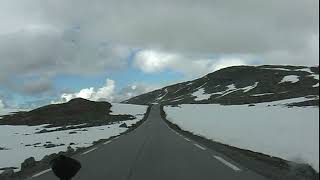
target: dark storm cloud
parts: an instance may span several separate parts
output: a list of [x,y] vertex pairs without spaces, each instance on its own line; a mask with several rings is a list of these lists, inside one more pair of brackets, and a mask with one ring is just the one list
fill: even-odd
[[[12,34],[0,35],[0,60],[1,58],[0,74],[2,78],[12,75],[53,75],[58,73],[91,74],[100,73],[107,70],[116,69],[126,65],[125,57],[122,53],[127,53],[124,51],[117,51],[116,47],[111,47],[100,44],[97,42],[83,42],[79,39],[70,37],[71,35],[67,36],[66,33],[54,32],[44,32],[35,34],[32,32],[17,32]],[[78,32],[74,31],[74,35]]]
[[78,1],[52,1],[48,3],[41,3],[44,17],[55,24],[62,25],[73,23],[80,24],[84,26],[83,36],[100,39],[101,37],[105,37],[113,41],[121,42],[125,44],[140,45],[150,47],[158,46],[164,48],[200,52],[246,53],[259,53],[274,50],[294,50],[302,48],[306,40],[311,36],[318,33],[318,2],[314,0],[308,0],[304,1],[296,0],[284,0],[280,1],[274,0],[250,0],[240,1],[236,0],[226,1],[202,1],[180,0],[172,1],[166,0],[162,1],[138,0],[133,3],[132,1],[100,1],[96,0],[89,4],[82,0]]

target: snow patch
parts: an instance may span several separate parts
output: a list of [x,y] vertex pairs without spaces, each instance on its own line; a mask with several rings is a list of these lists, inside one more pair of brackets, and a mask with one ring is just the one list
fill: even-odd
[[313,75],[309,75],[309,77],[313,77],[314,79],[319,81],[319,74],[311,74]]
[[274,70],[287,71],[292,71],[294,70],[283,68],[261,68],[263,69],[270,70]]
[[226,89],[223,93],[222,91],[222,95],[217,97],[218,98],[220,98],[232,93],[236,91],[241,90],[244,92],[248,92],[257,87],[258,86],[258,82],[255,82],[253,85],[241,88],[236,88],[235,84],[232,84],[227,86],[227,91]]
[[[314,79],[319,81],[319,75],[320,74],[313,74],[309,75],[309,77],[313,77]],[[319,82],[318,83],[312,86],[312,87],[317,88],[315,87],[319,87]]]
[[301,68],[303,69],[298,69],[295,71],[302,71],[307,72],[311,74],[315,73],[313,71],[312,72],[310,68]]
[[195,101],[208,100],[211,96],[211,94],[205,94],[205,92],[204,88],[200,88],[200,89],[192,94],[192,96],[193,96],[197,97],[195,99]]
[[232,84],[225,87],[229,88],[225,91],[229,91],[236,90],[237,89],[235,85],[236,84]]
[[[276,106],[289,107],[286,105],[294,103],[298,103],[307,101],[312,100],[319,100],[319,97],[317,96],[310,98],[305,97],[293,98],[281,100],[269,102],[258,103],[254,105],[259,106],[265,107],[268,106]],[[312,107],[306,107],[309,108],[316,108],[318,107],[314,107],[310,106]]]
[[319,172],[319,117],[318,108],[301,108],[297,107],[289,108],[274,106],[269,107],[263,106],[258,106],[248,107],[247,105],[227,106],[223,106],[215,104],[186,104],[179,107],[164,107],[168,120],[182,128],[195,134],[200,135],[212,140],[240,148],[262,153],[292,161],[297,159],[301,159],[313,166]]
[[167,88],[163,91],[165,92],[160,95],[159,96],[156,100],[157,101],[159,101],[163,99],[168,93],[168,89]]
[[281,81],[280,83],[279,81],[279,84],[287,82],[294,83],[298,82],[299,80],[299,76],[295,75],[287,75],[289,76],[285,76]]
[[[111,109],[113,114],[126,114],[135,116],[137,119],[122,121],[118,123],[101,126],[82,128],[79,126],[73,126],[78,128],[70,130],[59,131],[37,134],[35,133],[44,130],[54,130],[58,128],[46,128],[47,124],[39,126],[22,126],[0,125],[1,146],[9,150],[0,150],[0,168],[11,167],[17,167],[16,171],[20,170],[20,166],[23,161],[29,157],[33,157],[37,160],[41,160],[44,156],[63,151],[67,151],[68,145],[75,149],[82,147],[89,147],[93,145],[93,142],[102,139],[107,139],[113,136],[119,135],[127,130],[127,128],[120,128],[119,125],[125,122],[129,127],[142,120],[147,109],[147,106],[136,105],[118,104],[113,103]],[[59,145],[51,148],[45,148],[44,144],[48,144]]]
[[244,90],[244,92],[248,92],[257,87],[259,83],[260,82],[255,82],[255,84],[251,86],[248,86],[240,89]]
[[250,96],[262,96],[269,95],[273,95],[275,93],[264,93],[260,94],[254,94]]

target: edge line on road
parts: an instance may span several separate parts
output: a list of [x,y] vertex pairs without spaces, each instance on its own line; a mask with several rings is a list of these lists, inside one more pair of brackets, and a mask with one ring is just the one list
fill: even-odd
[[48,170],[45,170],[36,174],[31,177],[33,178],[38,177],[51,171],[53,170],[49,169],[46,169]]
[[89,150],[81,154],[81,155],[85,155],[91,152],[96,150],[98,148],[93,148]]
[[187,138],[184,138],[186,141],[191,142],[191,140]]
[[167,124],[165,124],[169,130],[170,130],[177,135],[183,137],[182,135],[173,129]]
[[213,156],[213,157],[222,163],[235,171],[241,171],[241,169],[231,163],[227,161],[221,157],[217,156]]
[[194,145],[200,149],[202,150],[206,150],[206,148],[200,145],[195,143]]
[[107,141],[102,144],[106,145],[112,142],[111,140]]

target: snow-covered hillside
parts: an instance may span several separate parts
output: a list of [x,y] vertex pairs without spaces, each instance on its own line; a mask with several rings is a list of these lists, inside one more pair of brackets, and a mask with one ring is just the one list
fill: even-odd
[[112,104],[111,110],[113,115],[119,115],[121,114],[132,115],[137,118],[133,120],[128,120],[101,126],[91,127],[83,127],[83,124],[70,126],[75,128],[73,129],[43,133],[39,133],[45,130],[50,131],[59,129],[59,127],[46,128],[46,124],[38,126],[24,126],[0,125],[0,168],[12,167],[16,167],[15,171],[20,170],[20,165],[26,158],[33,157],[37,160],[41,160],[44,156],[63,151],[67,151],[68,145],[74,149],[82,147],[88,147],[93,145],[93,142],[103,139],[108,139],[109,137],[116,136],[126,131],[129,128],[122,128],[118,126],[125,122],[129,127],[141,120],[142,120],[147,109],[148,106],[119,104]]
[[319,108],[315,107],[295,107],[289,108],[284,104],[307,100],[301,97],[296,99],[290,99],[282,101],[275,101],[271,103],[261,103],[254,106],[240,105],[225,106],[213,104],[184,104],[177,107],[165,106],[164,109],[167,115],[167,119],[181,128],[185,130],[212,140],[240,148],[262,153],[292,161],[309,163],[319,172]]
[[[319,96],[319,67],[291,66],[285,66],[266,65],[262,66],[238,66],[230,67],[216,71],[196,80],[175,84],[129,99],[124,103],[135,104],[213,104],[235,105],[255,103],[268,102],[285,99],[303,97],[313,95]],[[319,101],[310,101],[307,103],[301,103],[300,106],[319,105]]]

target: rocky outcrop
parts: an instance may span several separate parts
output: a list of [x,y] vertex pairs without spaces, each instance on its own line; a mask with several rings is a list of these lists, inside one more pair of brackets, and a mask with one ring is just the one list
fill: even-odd
[[126,123],[122,123],[119,127],[124,128],[128,128],[127,124]]
[[[0,121],[0,125],[27,125],[32,126],[36,125],[51,124],[47,127],[59,127],[61,128],[52,131],[64,130],[69,129],[73,129],[72,125],[87,124],[82,127],[96,126],[108,124],[111,122],[117,122],[117,121],[134,119],[135,117],[128,115],[110,115],[112,105],[108,102],[96,102],[78,98],[70,101],[66,103],[60,104],[53,104],[46,106],[27,112],[21,112],[4,116]],[[51,131],[44,130],[37,133],[45,133]]]
[[27,159],[21,164],[21,170],[22,170],[34,167],[35,165],[36,167],[37,162],[34,157],[31,157]]

